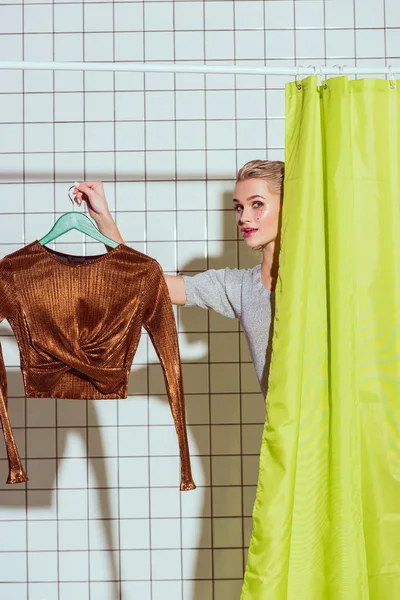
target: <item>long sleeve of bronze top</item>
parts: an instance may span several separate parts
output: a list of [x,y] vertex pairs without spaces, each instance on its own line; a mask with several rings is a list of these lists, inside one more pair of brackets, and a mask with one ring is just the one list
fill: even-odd
[[[9,467],[8,484],[24,482],[28,480],[21,463],[14,437],[8,414],[7,395],[7,381],[6,372],[1,345],[0,343],[0,417],[7,451]],[[7,259],[0,259],[0,322],[7,318],[11,320],[16,304],[16,297],[13,283],[13,279],[9,263]]]
[[151,339],[155,350],[159,358],[162,367],[171,410],[174,421],[180,449],[181,469],[181,479],[180,490],[187,490],[196,489],[192,477],[186,426],[185,405],[180,357],[175,319],[168,290],[160,265],[154,261],[144,282],[143,297],[144,310],[143,319],[143,324]]

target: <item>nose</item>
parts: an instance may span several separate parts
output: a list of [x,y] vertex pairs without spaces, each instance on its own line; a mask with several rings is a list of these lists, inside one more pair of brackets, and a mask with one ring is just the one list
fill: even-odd
[[242,224],[250,222],[252,218],[251,214],[251,210],[250,207],[247,207],[245,206],[240,216],[239,223],[240,224]]

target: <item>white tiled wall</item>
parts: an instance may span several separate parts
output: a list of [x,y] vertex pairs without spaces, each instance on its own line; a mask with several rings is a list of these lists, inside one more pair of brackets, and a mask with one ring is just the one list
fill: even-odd
[[[8,600],[233,600],[239,597],[250,533],[264,406],[243,336],[236,322],[196,308],[177,311],[196,492],[178,492],[178,449],[162,376],[154,350],[144,334],[134,364],[127,401],[86,402],[46,399],[25,401],[16,342],[7,321],[0,325],[1,340],[7,368],[11,419],[30,477],[28,485],[5,486],[6,464],[2,453],[0,485],[0,598]],[[283,159],[284,85],[290,78],[283,76],[226,75],[25,71],[0,71],[0,249],[1,257],[46,234],[58,216],[71,209],[66,190],[76,180],[103,179],[111,209],[127,244],[158,259],[166,273],[194,273],[208,268],[249,267],[259,260],[238,241],[230,206],[235,172],[245,161],[255,158]],[[400,5],[398,0],[118,1],[68,2],[26,0],[0,4],[0,56],[3,60],[62,61],[178,61],[276,66],[337,64],[381,66],[400,63]],[[60,238],[55,248],[78,254],[103,252],[103,248],[74,232]]]

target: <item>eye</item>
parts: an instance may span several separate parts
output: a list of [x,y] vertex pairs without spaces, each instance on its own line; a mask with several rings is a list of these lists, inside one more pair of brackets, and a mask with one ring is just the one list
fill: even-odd
[[242,211],[242,206],[240,204],[236,204],[235,206],[234,204],[233,210],[236,212]]
[[264,205],[263,202],[259,201],[257,201],[253,203],[253,207],[257,209],[257,208],[261,208]]

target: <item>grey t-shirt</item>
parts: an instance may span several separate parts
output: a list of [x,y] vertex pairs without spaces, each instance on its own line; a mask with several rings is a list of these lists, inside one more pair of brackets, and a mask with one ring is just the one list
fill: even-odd
[[250,269],[232,269],[228,268],[216,270],[212,269],[193,276],[182,276],[184,281],[186,294],[186,306],[196,306],[213,310],[229,318],[238,318],[244,331],[260,385],[261,391],[265,399],[267,391],[269,370],[271,355],[272,326],[274,311],[274,292],[266,289],[261,281],[261,263]]

